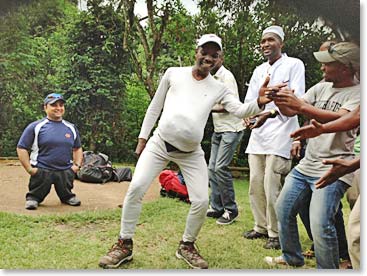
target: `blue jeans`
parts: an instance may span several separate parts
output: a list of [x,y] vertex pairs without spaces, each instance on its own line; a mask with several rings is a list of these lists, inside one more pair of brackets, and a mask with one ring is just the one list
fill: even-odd
[[[350,260],[350,257],[348,251],[348,246],[345,228],[343,214],[343,210],[342,212],[343,206],[341,201],[337,213],[335,217],[335,226],[337,234],[339,250],[339,257],[343,260]],[[309,213],[309,203],[300,211],[299,215],[304,225],[308,235],[311,241],[312,239],[313,242],[313,239],[310,226]],[[314,250],[314,246],[312,243],[311,250],[315,251]]]
[[236,214],[238,213],[238,208],[235,199],[235,192],[234,192],[232,175],[228,167],[232,160],[237,147],[243,136],[243,131],[238,132],[224,132],[218,133],[214,132],[212,136],[211,147],[211,153],[208,167],[209,171],[209,182],[211,190],[210,199],[210,204],[213,209],[219,212],[223,212],[225,209]]
[[342,181],[338,180],[324,188],[320,189],[316,189],[314,184],[320,178],[307,176],[301,173],[294,168],[286,177],[284,186],[278,198],[276,205],[276,211],[279,223],[279,234],[282,251],[283,256],[287,263],[294,266],[302,266],[304,262],[299,236],[296,216],[305,205],[309,203],[309,214],[311,231],[314,242],[317,268],[328,269],[339,269],[339,264],[338,241],[335,226],[335,217],[339,207],[340,201],[349,186]]

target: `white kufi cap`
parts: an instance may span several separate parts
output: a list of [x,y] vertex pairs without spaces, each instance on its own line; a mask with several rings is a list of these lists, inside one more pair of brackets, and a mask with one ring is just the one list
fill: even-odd
[[267,33],[273,33],[277,35],[281,38],[282,41],[284,41],[284,33],[283,29],[279,26],[273,25],[275,26],[271,26],[265,29],[262,34],[263,36]]

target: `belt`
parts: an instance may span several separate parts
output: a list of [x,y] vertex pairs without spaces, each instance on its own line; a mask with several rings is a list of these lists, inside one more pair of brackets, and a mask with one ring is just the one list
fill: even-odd
[[182,151],[178,149],[169,143],[165,141],[164,141],[166,148],[167,152],[172,152],[187,153],[192,153],[193,151],[188,152]]

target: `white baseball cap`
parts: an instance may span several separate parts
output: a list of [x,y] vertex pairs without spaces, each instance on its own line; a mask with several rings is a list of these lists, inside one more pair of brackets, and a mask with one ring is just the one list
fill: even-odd
[[271,26],[267,28],[263,31],[262,36],[263,36],[267,33],[273,33],[277,35],[281,38],[282,41],[284,41],[284,33],[283,29],[279,26],[274,25],[272,26]]
[[222,49],[222,47],[221,38],[214,34],[206,34],[202,35],[200,39],[199,39],[197,43],[197,47],[199,47],[207,43],[212,42],[217,44],[220,48],[221,51]]

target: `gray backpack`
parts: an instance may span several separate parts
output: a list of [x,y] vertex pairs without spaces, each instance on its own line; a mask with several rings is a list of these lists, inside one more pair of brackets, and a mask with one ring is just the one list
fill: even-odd
[[83,154],[83,163],[80,169],[77,174],[77,178],[83,182],[94,183],[105,183],[113,178],[113,170],[112,163],[109,159],[108,156],[102,153],[95,153],[91,151],[84,151]]

